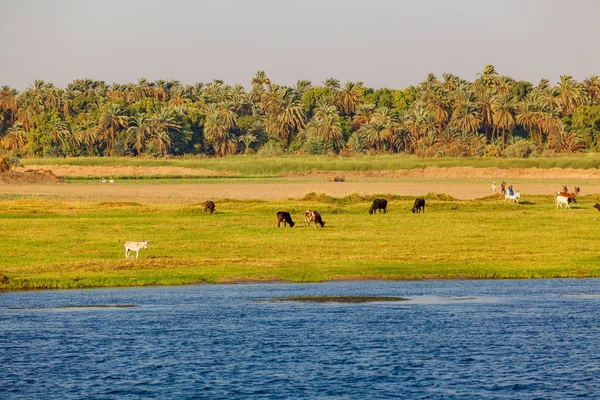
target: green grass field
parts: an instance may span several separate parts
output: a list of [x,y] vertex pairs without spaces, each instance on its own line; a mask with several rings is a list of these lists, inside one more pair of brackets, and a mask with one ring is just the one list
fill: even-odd
[[249,175],[278,174],[284,172],[302,172],[314,169],[324,171],[346,171],[399,170],[405,170],[432,166],[445,167],[470,166],[482,168],[487,167],[510,168],[600,168],[600,155],[596,153],[586,153],[582,154],[547,158],[508,159],[504,158],[420,158],[415,156],[394,154],[388,155],[342,157],[318,156],[288,156],[264,157],[256,155],[250,156],[230,156],[222,158],[176,159],[139,158],[129,157],[97,157],[22,159],[23,165],[51,165],[55,164],[81,166],[130,166],[147,167],[162,166],[198,168],[233,171]]
[[[444,196],[428,195],[426,214],[411,214],[412,198],[390,196],[388,215],[368,215],[370,199],[354,195],[340,199],[309,195],[305,199],[274,202],[248,201],[222,201],[217,203],[217,214],[204,214],[201,206],[154,206],[131,203],[105,203],[93,204],[24,200],[4,200],[0,212],[0,275],[0,289],[69,288],[191,283],[198,282],[275,281],[311,282],[336,279],[505,278],[580,277],[600,277],[600,256],[598,243],[600,215],[592,206],[600,196],[582,197],[572,210],[556,210],[551,196],[530,196],[520,205],[507,204],[498,197],[471,201],[457,201]],[[139,260],[125,260],[122,241],[150,240],[149,250],[140,252]],[[309,208],[321,211],[326,222],[325,229],[303,228],[303,211]],[[278,210],[289,210],[297,224],[294,228],[277,228],[275,215]]]

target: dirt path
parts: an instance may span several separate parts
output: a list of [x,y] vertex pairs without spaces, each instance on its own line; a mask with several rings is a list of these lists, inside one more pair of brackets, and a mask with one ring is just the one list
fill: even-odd
[[[131,183],[99,184],[69,183],[47,184],[0,184],[0,196],[23,195],[39,198],[49,198],[66,201],[100,202],[105,201],[130,201],[149,204],[187,204],[222,198],[280,200],[291,198],[301,198],[309,192],[323,193],[339,198],[351,193],[368,194],[393,194],[411,196],[424,195],[431,192],[448,194],[459,199],[473,199],[491,195],[490,185],[493,180],[499,185],[501,179],[513,183],[520,179],[529,181],[515,186],[525,200],[528,194],[550,194],[556,192],[562,184],[572,186],[582,180],[587,180],[582,187],[582,195],[600,194],[600,169],[511,169],[460,167],[447,168],[429,167],[424,169],[377,171],[309,171],[302,173],[286,173],[274,183],[211,183],[189,184]],[[70,166],[48,165],[38,167],[51,170],[58,176],[79,176],[144,175],[181,175],[200,176],[237,173],[229,171],[217,171],[176,167]],[[359,181],[331,182],[333,176],[345,176]],[[307,182],[298,182],[298,177],[309,178]],[[30,165],[25,169],[35,169],[39,166]]]
[[[309,192],[324,193],[336,197],[341,197],[354,192],[362,194],[393,194],[413,196],[423,195],[432,192],[449,194],[460,199],[473,199],[490,195],[489,186],[478,183],[408,182],[347,182],[339,183],[327,182],[281,183],[272,183],[176,184],[81,184],[76,183],[36,185],[0,185],[0,195],[25,195],[42,198],[49,198],[66,201],[100,202],[105,201],[130,201],[149,204],[189,204],[201,202],[210,199],[219,199],[223,198],[242,199],[282,200],[290,198],[300,198]],[[517,186],[525,201],[527,194],[550,194],[557,190],[556,183],[548,183],[540,182]],[[582,195],[600,194],[600,184],[585,187]]]
[[[509,179],[600,179],[600,169],[588,169],[556,168],[545,169],[535,168],[491,168],[459,167],[443,168],[433,166],[425,168],[416,168],[408,170],[353,171],[319,171],[313,170],[300,173],[283,173],[282,176],[292,177],[305,176],[318,176],[331,177],[335,176],[358,177],[424,178],[432,179],[439,178],[471,178],[496,180]],[[104,177],[130,175],[134,176],[151,175],[179,175],[202,176],[227,175],[239,175],[233,171],[220,171],[204,169],[162,166],[155,167],[113,166],[82,166],[60,165],[29,165],[18,170],[43,169],[50,170],[59,177],[80,177],[85,176]]]

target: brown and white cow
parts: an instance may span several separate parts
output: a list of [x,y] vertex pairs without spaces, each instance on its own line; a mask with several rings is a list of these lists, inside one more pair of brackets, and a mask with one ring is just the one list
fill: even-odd
[[577,197],[576,193],[561,192],[557,192],[557,196],[560,196],[571,199],[570,203],[577,203],[576,198]]
[[305,213],[305,226],[310,227],[311,222],[313,222],[315,226],[314,227],[316,228],[318,223],[322,227],[324,227],[325,222],[323,221],[321,216],[319,212],[314,210],[307,210]]

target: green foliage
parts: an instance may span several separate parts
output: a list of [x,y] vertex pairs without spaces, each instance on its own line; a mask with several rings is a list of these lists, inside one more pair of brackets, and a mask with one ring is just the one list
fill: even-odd
[[312,155],[323,155],[329,152],[333,149],[333,146],[328,142],[325,139],[313,136],[308,139],[304,144],[303,148],[307,154]]
[[510,158],[527,158],[531,155],[533,150],[531,145],[528,141],[524,140],[518,140],[513,144],[506,147],[503,153],[505,157]]
[[404,110],[408,110],[416,100],[415,87],[411,86],[403,90],[398,90],[394,91],[393,98],[393,107],[399,111]]
[[[297,137],[305,129],[309,136],[321,136],[333,143],[336,151],[354,147],[360,152],[390,151],[409,154],[416,153],[426,157],[483,155],[495,157],[493,149],[484,150],[499,136],[501,149],[514,137],[529,138],[539,152],[546,148],[557,154],[598,149],[600,130],[598,106],[600,93],[597,76],[578,82],[568,75],[562,75],[556,87],[545,79],[537,86],[502,75],[491,65],[486,65],[474,81],[469,82],[451,74],[443,74],[443,80],[430,73],[421,84],[402,89],[365,87],[362,82],[342,82],[334,77],[327,78],[320,87],[301,80],[295,89],[272,82],[262,70],[252,80],[252,89],[248,94],[242,85],[229,85],[219,79],[205,84],[183,85],[177,81],[141,79],[136,83],[106,85],[103,81],[77,79],[61,90],[50,83],[38,81],[21,93],[7,86],[0,87],[0,138],[8,147],[28,156],[76,156],[81,155],[176,156],[189,154],[213,156],[257,151],[269,141],[279,142],[290,151],[300,151],[306,140]],[[146,136],[138,133],[134,144],[129,129],[133,119],[143,114],[150,120]],[[459,130],[470,138],[450,143],[422,143],[423,138],[432,133],[436,138],[450,136]],[[354,133],[366,128],[370,139],[365,148]],[[388,110],[392,118],[377,116],[376,110]],[[273,153],[270,145],[263,153]],[[484,133],[483,143],[477,136]]]
[[598,143],[598,139],[600,138],[600,106],[595,106],[585,105],[580,107],[570,116],[572,129],[577,131],[588,132],[591,136],[594,143]]
[[0,173],[8,172],[17,167],[22,167],[20,160],[11,152],[6,152],[2,151],[4,152],[0,152]]
[[301,98],[301,102],[303,106],[304,111],[309,118],[312,116],[312,112],[319,102],[324,101],[332,101],[334,94],[331,88],[327,87],[316,87],[307,91],[303,94]]

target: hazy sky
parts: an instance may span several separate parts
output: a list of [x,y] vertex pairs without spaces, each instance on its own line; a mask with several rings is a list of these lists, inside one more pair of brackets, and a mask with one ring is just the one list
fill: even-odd
[[580,80],[600,73],[600,0],[396,0],[135,0],[0,0],[0,84],[23,90],[36,79],[50,81],[61,87],[78,78],[89,78],[119,83],[136,82],[140,79],[176,79],[184,83],[204,82],[218,79],[247,86],[257,70],[264,70],[274,83],[293,85],[299,79],[308,79],[316,84],[331,76],[343,81],[360,80],[369,86],[401,88],[421,82],[430,71],[439,76],[447,71],[472,81],[487,63],[495,65],[499,73],[537,83],[543,76],[555,84],[560,74],[569,74]]

